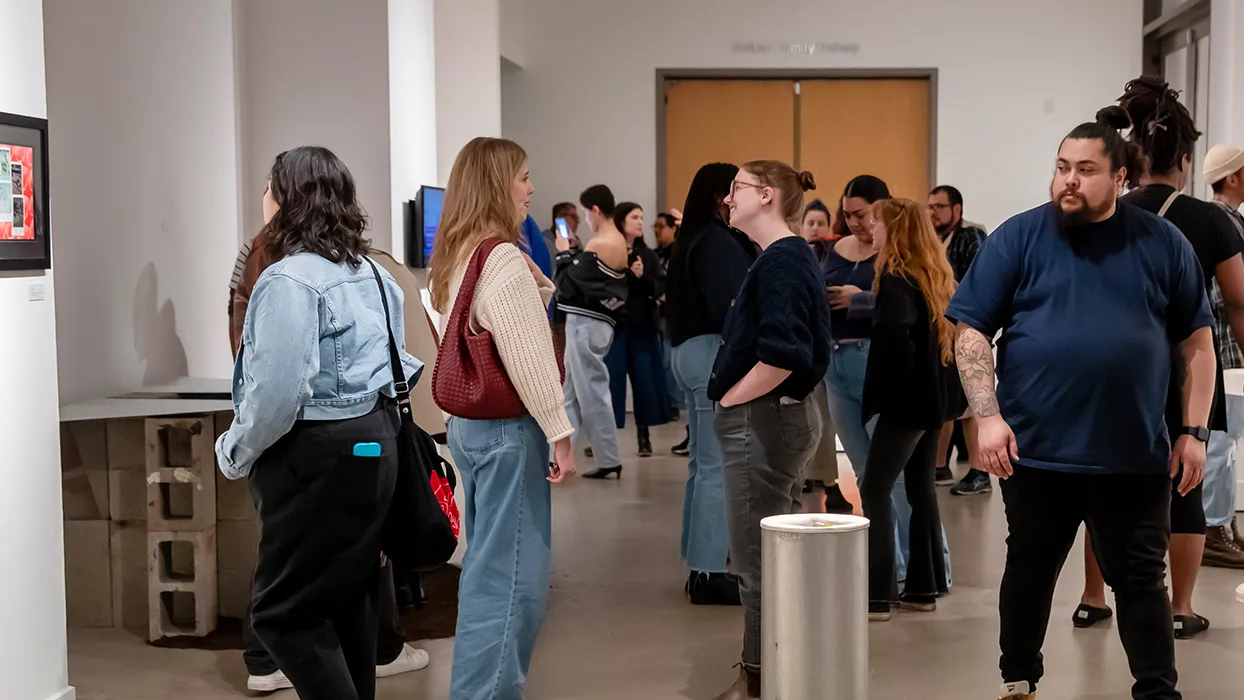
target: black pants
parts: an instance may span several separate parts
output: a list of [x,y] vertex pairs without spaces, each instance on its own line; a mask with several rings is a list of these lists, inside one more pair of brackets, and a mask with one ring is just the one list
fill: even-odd
[[1132,691],[1135,700],[1179,700],[1171,608],[1165,585],[1165,557],[1169,542],[1171,480],[1166,475],[1106,474],[1074,474],[1015,466],[1013,476],[1001,482],[1008,524],[1006,568],[1000,590],[1001,652],[1000,668],[1005,682],[1027,681],[1035,686],[1044,673],[1041,650],[1047,629],[1056,582],[1082,522],[1086,524],[1103,577],[1115,593],[1118,615],[1117,627],[1135,680]]
[[894,518],[891,498],[899,473],[904,475],[907,497],[912,509],[910,521],[910,555],[907,572],[905,594],[934,595],[946,590],[946,576],[941,535],[942,530],[935,488],[935,474],[940,430],[921,430],[898,426],[883,413],[878,420],[871,443],[860,489],[864,514],[872,523],[869,529],[869,599],[873,604],[898,600],[895,566]]
[[[252,620],[255,633],[303,700],[374,700],[377,635],[377,602],[380,577],[380,546],[383,522],[393,495],[397,466],[396,451],[397,413],[386,407],[357,419],[328,422],[298,422],[280,441],[261,456],[251,475],[252,495],[258,507],[262,528],[254,581]],[[362,442],[380,443],[383,457],[354,457],[353,445]]]
[[[393,564],[389,561],[380,574],[377,602],[377,621],[376,666],[391,664],[401,653],[405,644],[405,632],[401,625],[401,620],[396,599],[395,577],[406,572],[395,572]],[[279,668],[255,633],[251,619],[251,605],[248,604],[243,625],[243,636],[246,647],[243,658],[248,674],[254,676],[266,676],[277,672]]]
[[948,466],[953,452],[958,449],[958,460],[967,460],[969,454],[963,426],[963,419],[953,421],[953,430],[951,440],[949,444],[942,464]]

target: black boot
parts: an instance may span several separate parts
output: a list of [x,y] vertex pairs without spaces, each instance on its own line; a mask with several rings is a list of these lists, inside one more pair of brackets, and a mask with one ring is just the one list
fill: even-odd
[[674,446],[671,451],[674,455],[681,456],[689,456],[689,427],[687,427],[684,440],[680,443]]
[[638,457],[648,457],[652,456],[652,449],[648,426],[637,426]]
[[853,514],[853,505],[844,497],[839,486],[835,483],[824,487],[825,497],[825,513],[842,514]]
[[583,478],[601,480],[607,479],[611,476],[615,476],[620,480],[622,472],[622,466],[618,466],[605,468],[598,468],[583,474]]
[[691,571],[686,590],[693,605],[708,605],[737,606],[741,605],[737,578],[729,574],[723,573],[707,573]]

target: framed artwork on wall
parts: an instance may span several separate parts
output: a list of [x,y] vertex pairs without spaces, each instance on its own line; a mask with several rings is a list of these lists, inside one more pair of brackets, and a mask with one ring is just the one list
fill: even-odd
[[0,112],[0,270],[45,270],[50,268],[51,249],[48,216],[48,133],[46,120]]

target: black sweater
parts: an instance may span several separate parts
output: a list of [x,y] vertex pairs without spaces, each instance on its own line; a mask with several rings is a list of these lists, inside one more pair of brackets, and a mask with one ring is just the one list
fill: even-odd
[[966,401],[955,365],[943,366],[937,333],[931,322],[930,309],[921,291],[905,277],[886,272],[880,279],[875,307],[871,345],[866,369],[863,396],[863,416],[865,421],[881,412],[904,427],[927,430],[939,429],[945,422],[960,417],[966,409]]
[[643,277],[636,277],[631,269],[627,269],[628,296],[619,321],[619,327],[641,331],[657,332],[659,315],[658,302],[665,293],[666,274],[664,266],[656,253],[638,240],[632,248],[628,257],[628,267],[633,266],[636,260],[643,260]]
[[743,233],[729,227],[722,221],[714,221],[696,231],[679,232],[667,272],[665,309],[672,346],[678,346],[694,337],[721,334],[730,305],[758,254],[757,247]]
[[802,238],[791,236],[772,243],[758,258],[747,275],[727,316],[722,333],[722,346],[717,354],[708,389],[708,398],[717,402],[759,362],[792,372],[771,394],[802,400],[824,379],[829,366],[830,338],[829,317],[822,274],[812,250]]

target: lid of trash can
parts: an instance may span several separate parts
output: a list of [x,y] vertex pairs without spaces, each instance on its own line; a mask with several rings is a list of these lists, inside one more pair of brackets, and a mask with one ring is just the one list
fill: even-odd
[[765,530],[799,534],[820,533],[845,533],[868,529],[870,522],[867,518],[852,515],[815,513],[806,513],[765,517],[761,522],[761,527]]

